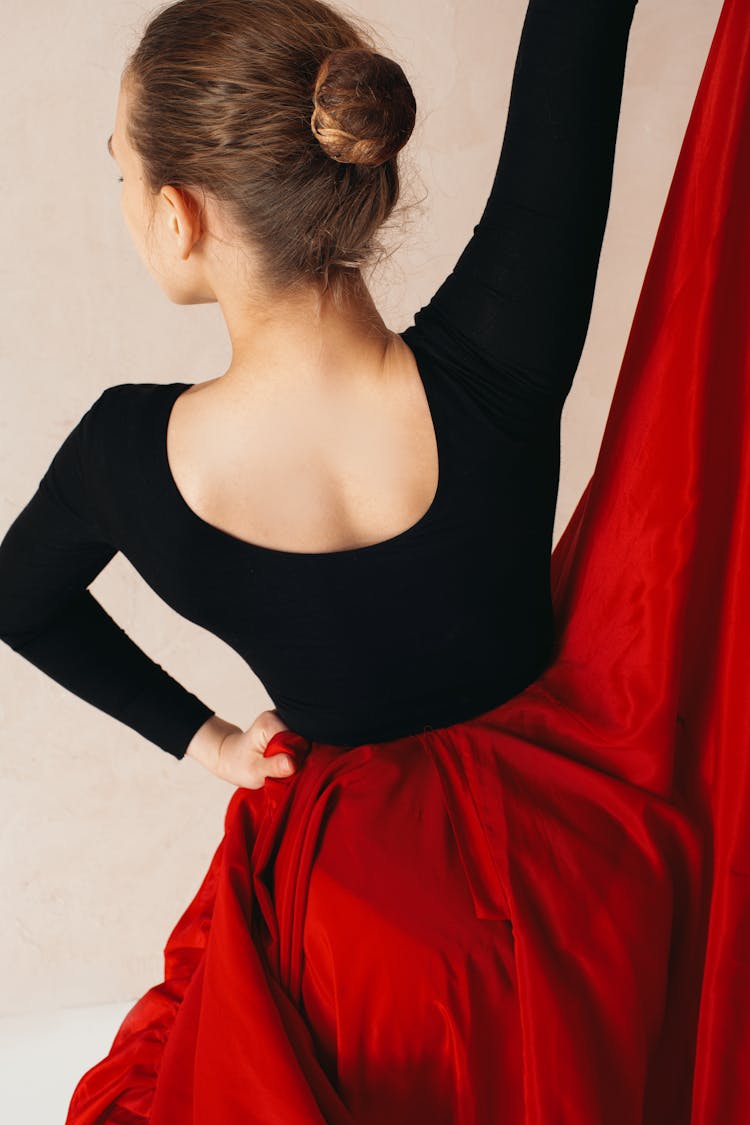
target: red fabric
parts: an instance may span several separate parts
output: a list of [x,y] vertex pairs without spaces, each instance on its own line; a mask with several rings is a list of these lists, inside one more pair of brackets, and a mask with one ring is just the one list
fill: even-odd
[[750,1044],[750,368],[750,9],[747,0],[725,0],[644,282],[594,475],[552,557],[558,648],[550,669],[520,695],[467,723],[346,751],[281,731],[267,752],[293,751],[299,772],[257,790],[236,789],[228,805],[223,836],[201,886],[166,941],[164,979],[133,1005],[105,1058],[80,1078],[65,1125],[366,1125],[370,1123],[454,1125],[740,1125],[750,1119],[750,1071],[741,1065]]

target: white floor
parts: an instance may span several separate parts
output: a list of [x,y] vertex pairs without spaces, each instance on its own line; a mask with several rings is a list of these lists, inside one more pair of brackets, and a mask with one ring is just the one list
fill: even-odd
[[125,1002],[0,1018],[0,1091],[3,1121],[13,1125],[64,1125],[70,1098],[77,1082],[84,1072],[106,1055],[116,1031],[134,1000]]

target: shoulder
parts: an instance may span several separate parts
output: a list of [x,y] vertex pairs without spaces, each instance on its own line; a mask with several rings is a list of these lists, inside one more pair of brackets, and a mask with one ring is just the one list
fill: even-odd
[[121,427],[125,422],[141,413],[158,400],[162,399],[175,384],[165,384],[154,382],[135,383],[131,381],[108,386],[103,389],[87,410],[84,417],[89,417],[99,425],[108,425],[115,428]]
[[135,383],[126,382],[107,386],[85,411],[77,426],[82,453],[96,463],[111,462],[113,455],[137,450],[139,443],[145,439],[150,419],[155,421],[160,407],[168,402],[177,385],[152,382]]
[[71,519],[86,536],[121,547],[138,534],[144,511],[155,491],[154,480],[158,475],[158,437],[162,409],[182,384],[149,383],[118,383],[103,389],[67,431],[38,482],[39,503],[46,503],[46,520],[52,512],[69,523]]
[[47,488],[79,478],[91,502],[100,514],[102,520],[109,518],[112,512],[122,512],[129,497],[148,490],[148,479],[161,405],[167,403],[175,385],[152,382],[142,383],[127,382],[106,386],[86,409],[62,443],[45,475],[44,483]]

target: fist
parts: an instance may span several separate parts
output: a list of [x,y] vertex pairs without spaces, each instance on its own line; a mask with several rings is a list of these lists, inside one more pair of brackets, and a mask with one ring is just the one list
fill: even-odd
[[274,710],[268,710],[259,714],[247,731],[235,730],[226,734],[221,742],[213,771],[215,775],[239,787],[255,789],[261,788],[268,776],[277,778],[290,776],[295,770],[294,760],[287,753],[276,753],[268,757],[263,756],[271,737],[280,731],[289,729]]

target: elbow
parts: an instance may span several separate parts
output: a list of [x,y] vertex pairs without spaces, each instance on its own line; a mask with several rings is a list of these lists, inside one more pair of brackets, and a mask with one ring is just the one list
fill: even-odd
[[0,616],[0,641],[6,645],[14,652],[23,654],[44,631],[43,627],[30,626],[4,620]]

